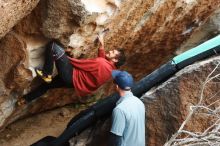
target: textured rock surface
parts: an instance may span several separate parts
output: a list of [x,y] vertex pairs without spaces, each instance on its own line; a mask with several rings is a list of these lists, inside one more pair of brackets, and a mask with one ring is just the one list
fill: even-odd
[[[151,71],[155,68],[165,60],[171,56],[174,51],[179,47],[181,43],[189,37],[193,32],[197,28],[206,21],[207,17],[215,10],[219,7],[220,1],[212,0],[197,1],[195,0],[182,0],[178,1],[174,0],[154,0],[146,1],[139,0],[135,1],[128,1],[125,5],[121,6],[122,11],[114,18],[112,23],[108,26],[113,29],[107,40],[109,49],[120,46],[126,48],[126,50],[129,55],[129,59],[127,65],[130,68],[126,68],[138,78],[143,77],[144,73]],[[132,21],[127,21],[122,18],[126,18]],[[132,69],[132,66],[135,66],[135,69]],[[144,63],[145,68],[142,67]],[[114,35],[117,34],[117,37]]]
[[212,16],[208,18],[207,22],[203,24],[201,24],[200,28],[195,30],[195,32],[182,44],[176,52],[177,54],[181,54],[181,53],[198,45],[202,43],[208,39],[210,39],[214,36],[218,34],[219,34],[220,30],[220,22],[219,24],[220,18],[220,11],[218,8],[212,15]]
[[0,15],[1,19],[0,26],[0,38],[2,38],[12,27],[16,25],[19,21],[20,20],[29,14],[35,7],[38,4],[39,0],[1,0],[0,3]]
[[44,9],[44,13],[42,13],[43,23],[43,29],[44,35],[48,37],[49,38],[54,38],[58,39],[63,37],[67,37],[71,35],[77,27],[77,26],[81,26],[80,25],[84,19],[85,15],[86,15],[86,11],[82,4],[80,0],[75,1],[71,0],[49,0],[44,2],[46,6]]
[[[185,119],[188,113],[190,106],[197,104],[200,98],[202,86],[208,76],[220,61],[220,56],[212,58],[205,61],[194,64],[189,66],[185,68],[179,72],[173,77],[155,89],[152,89],[145,94],[142,98],[146,106],[146,111],[147,115],[146,127],[147,133],[146,138],[150,146],[163,145],[170,136],[176,132],[176,131]],[[219,99],[220,95],[218,93],[215,97],[214,95],[219,92],[220,86],[218,80],[213,80],[207,84],[204,93],[205,103],[210,104],[217,99]],[[186,128],[190,131],[195,131],[199,132],[210,126],[212,119],[208,118],[205,116],[198,117],[190,121]],[[215,75],[220,73],[220,69],[219,66],[215,72]],[[219,103],[212,105],[218,107]],[[214,98],[209,100],[207,99],[214,96]]]
[[[44,1],[42,0],[32,12],[15,26],[11,32],[1,39],[0,46],[2,51],[0,55],[4,60],[1,66],[0,75],[0,110],[7,112],[0,113],[0,127],[4,127],[9,123],[22,116],[31,114],[81,100],[75,96],[72,89],[66,89],[52,90],[35,102],[24,109],[15,109],[14,104],[16,98],[28,92],[39,85],[40,81],[34,78],[33,68],[37,66],[42,66],[44,57],[44,46],[49,40],[55,38],[60,40],[65,46],[69,45],[73,47],[72,53],[75,57],[84,55],[86,57],[94,57],[97,51],[93,43],[97,33],[104,28],[108,27],[111,30],[106,38],[106,49],[112,49],[116,47],[124,47],[128,57],[128,64],[123,68],[134,74],[136,79],[140,79],[144,75],[148,73],[170,58],[183,41],[189,38],[195,29],[200,29],[201,24],[205,23],[207,19],[219,6],[220,0],[205,0],[201,1],[191,0],[183,0],[179,1],[173,0],[153,0],[147,1],[139,0],[135,1],[131,0],[124,1],[116,0],[107,1],[103,0],[83,0],[79,1],[69,0],[50,0]],[[18,1],[16,4],[11,1],[2,1],[1,6],[12,2],[16,7],[0,7],[3,8],[13,10],[13,16],[9,15],[4,15],[13,25],[8,25],[6,20],[2,21],[1,29],[5,29],[4,33],[8,32],[12,26],[13,26],[34,7],[37,1],[29,1],[30,3],[23,1]],[[95,96],[101,96],[109,93],[111,88],[106,87],[101,89]],[[19,6],[23,2],[23,8]],[[7,28],[2,26],[7,26],[11,26]]]
[[[149,91],[141,98],[145,105],[146,109],[146,145],[151,146],[162,146],[169,138],[173,134],[179,129],[179,127],[188,114],[189,107],[198,103],[201,92],[202,85],[208,76],[220,61],[220,56],[218,56],[189,66],[185,68],[177,73],[171,78],[159,86],[154,88]],[[98,124],[87,130],[77,137],[71,140],[70,142],[72,146],[76,143],[77,146],[83,145],[94,146],[103,146],[107,145],[108,136],[109,134],[108,132],[110,128],[110,119],[98,123]],[[189,122],[187,129],[190,131],[202,131],[205,127],[209,127],[212,122],[211,118],[206,119],[206,115],[201,117],[198,117]],[[204,97],[214,97],[212,96],[219,92],[220,86],[218,80],[213,80],[212,82],[208,83],[204,91]],[[208,104],[213,101],[220,98],[220,94],[218,94],[211,100],[204,100]],[[220,74],[220,68],[218,68],[214,74]],[[213,106],[219,107],[219,103],[218,103]]]
[[71,106],[67,106],[58,109],[47,111],[43,113],[19,120],[8,126],[5,130],[0,133],[0,140],[1,146],[29,146],[43,137],[47,136],[48,135],[54,136],[58,136],[65,128],[67,124],[72,117],[79,112],[79,109],[74,108]]
[[0,59],[2,60],[0,68],[1,72],[0,73],[1,82],[0,83],[0,105],[1,109],[0,120],[0,125],[4,125],[3,124],[7,117],[9,117],[14,109],[14,103],[13,96],[23,95],[22,94],[25,86],[27,86],[30,82],[32,80],[31,73],[29,70],[25,69],[27,66],[27,52],[25,49],[26,47],[24,43],[18,36],[12,33],[9,33],[0,42],[0,48],[1,52],[0,55]]

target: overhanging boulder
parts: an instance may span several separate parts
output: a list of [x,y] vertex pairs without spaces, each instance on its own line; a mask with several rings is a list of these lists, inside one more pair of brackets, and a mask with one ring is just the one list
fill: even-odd
[[2,38],[5,34],[9,32],[13,26],[14,26],[23,18],[29,14],[35,8],[39,1],[40,0],[8,0],[6,1],[1,1],[0,6],[0,19],[1,17],[0,26],[0,38]]

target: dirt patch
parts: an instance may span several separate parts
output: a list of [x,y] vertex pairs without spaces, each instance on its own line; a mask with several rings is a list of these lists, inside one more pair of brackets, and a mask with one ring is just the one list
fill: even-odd
[[33,143],[44,137],[48,135],[53,136],[57,136],[62,133],[70,119],[80,111],[80,109],[79,108],[75,108],[71,106],[68,106],[61,108],[50,111],[43,113],[38,114],[31,117],[26,118],[13,123],[7,127],[4,131],[0,133],[0,140],[1,146],[28,146]]

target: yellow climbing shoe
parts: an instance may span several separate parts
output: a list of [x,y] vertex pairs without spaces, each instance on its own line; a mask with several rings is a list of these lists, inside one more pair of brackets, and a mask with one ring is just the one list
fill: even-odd
[[36,69],[36,71],[37,75],[41,77],[46,83],[50,83],[52,80],[52,75],[44,75],[42,70]]
[[45,82],[50,83],[52,80],[52,75],[45,75],[47,76],[43,76],[42,78]]

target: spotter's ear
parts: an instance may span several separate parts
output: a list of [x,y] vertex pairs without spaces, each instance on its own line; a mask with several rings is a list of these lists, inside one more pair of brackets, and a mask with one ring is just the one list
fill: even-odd
[[115,88],[118,89],[120,87],[116,84],[115,83]]

